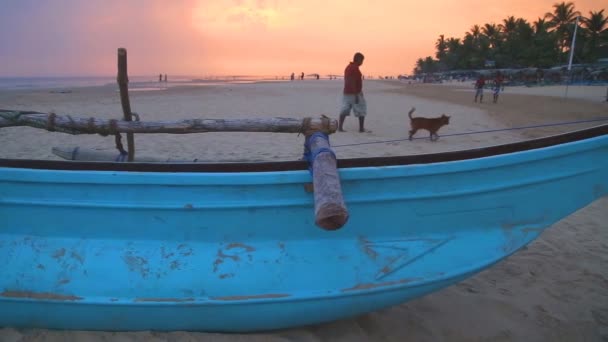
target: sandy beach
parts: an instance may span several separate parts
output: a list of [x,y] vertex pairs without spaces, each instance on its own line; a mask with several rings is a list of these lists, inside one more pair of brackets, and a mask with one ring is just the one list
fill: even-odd
[[[217,334],[186,332],[101,332],[0,328],[0,341],[335,341],[608,341],[608,198],[603,198],[549,228],[538,240],[492,268],[449,288],[406,303],[362,316],[321,325],[255,334]],[[564,87],[507,87],[497,103],[493,105],[491,92],[486,90],[483,104],[473,102],[473,86],[468,83],[427,85],[395,81],[370,81],[363,82],[369,113],[365,124],[372,133],[358,133],[356,118],[348,117],[345,124],[346,133],[335,133],[329,138],[338,158],[405,155],[466,149],[517,141],[580,129],[608,122],[589,120],[608,117],[605,87],[570,86],[566,98]],[[306,80],[293,82],[273,82],[172,88],[131,93],[131,107],[144,120],[175,120],[195,118],[316,117],[323,114],[336,119],[343,85],[340,80]],[[303,137],[292,134],[268,133],[206,133],[177,135],[137,135],[135,139],[137,154],[169,159],[216,161],[267,160],[293,160],[301,158]],[[0,109],[34,110],[81,117],[122,118],[120,99],[116,85],[98,87],[74,88],[68,94],[46,90],[0,90]],[[0,158],[41,159],[60,160],[51,151],[52,147],[83,147],[103,151],[115,151],[113,138],[96,135],[75,136],[25,127],[0,128]],[[407,141],[409,126],[407,111],[416,106],[415,116],[435,117],[444,113],[452,117],[450,125],[442,128],[438,142],[429,142],[427,132],[419,132],[413,141]],[[521,129],[517,128],[567,122],[566,125]]]

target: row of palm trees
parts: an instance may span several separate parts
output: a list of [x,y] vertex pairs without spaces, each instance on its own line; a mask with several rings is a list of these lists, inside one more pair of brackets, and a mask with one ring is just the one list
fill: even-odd
[[523,18],[507,17],[500,24],[488,23],[481,26],[475,24],[463,38],[446,38],[441,34],[435,44],[436,49],[435,58],[430,56],[418,59],[414,70],[415,74],[443,71],[492,68],[522,68],[531,67],[544,68],[567,63],[574,34],[575,22],[579,24],[576,35],[574,54],[574,63],[594,63],[601,57],[608,57],[608,17],[604,15],[604,9],[597,11],[590,11],[588,16],[582,16],[571,1],[553,4],[553,12],[548,12],[532,24]]

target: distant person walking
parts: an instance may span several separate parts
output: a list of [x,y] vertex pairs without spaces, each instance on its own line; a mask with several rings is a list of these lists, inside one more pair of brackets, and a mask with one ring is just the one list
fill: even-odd
[[159,82],[162,82],[162,74],[159,74]]
[[496,74],[494,82],[493,97],[493,103],[497,103],[499,96],[500,91],[503,84],[504,79],[500,71],[499,70]]
[[300,79],[300,80],[304,80],[304,72],[301,72]]
[[367,110],[366,103],[362,90],[362,74],[359,68],[363,63],[364,59],[364,55],[358,52],[353,56],[353,62],[349,63],[344,72],[344,87],[342,101],[342,105],[339,118],[339,131],[344,132],[343,126],[346,116],[350,116],[351,109],[359,121],[359,132],[366,132],[364,124]]
[[291,80],[292,82],[295,78],[295,73],[292,72],[291,75]]
[[477,80],[475,84],[475,88],[476,90],[474,102],[477,102],[478,96],[479,98],[479,102],[482,103],[483,101],[483,89],[485,85],[485,79],[483,75],[480,75]]
[[165,74],[164,77],[164,82],[167,82],[167,74]]

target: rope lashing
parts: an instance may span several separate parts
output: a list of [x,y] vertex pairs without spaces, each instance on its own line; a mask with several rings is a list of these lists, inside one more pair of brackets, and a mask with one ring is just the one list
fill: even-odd
[[319,154],[324,153],[330,153],[333,157],[337,159],[335,153],[329,148],[325,147],[313,150],[311,148],[311,144],[314,139],[322,139],[326,140],[329,146],[329,139],[328,135],[322,132],[316,132],[306,137],[304,145],[304,151],[302,159],[307,161],[309,166],[309,171],[313,174],[313,165],[315,160]]
[[57,116],[56,113],[52,112],[50,113],[49,113],[47,117],[46,128],[49,131],[55,131],[55,120]]
[[303,118],[302,122],[298,136],[301,134],[308,136],[316,132],[321,132],[325,134],[332,134],[331,127],[331,119],[322,113],[321,118],[321,127],[312,127],[312,117]]

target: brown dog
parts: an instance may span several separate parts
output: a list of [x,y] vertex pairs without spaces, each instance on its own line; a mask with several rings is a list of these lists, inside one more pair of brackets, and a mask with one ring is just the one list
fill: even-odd
[[412,140],[413,135],[420,129],[424,129],[430,131],[430,140],[435,141],[440,137],[437,133],[440,128],[445,125],[448,125],[450,121],[450,117],[443,114],[439,117],[434,118],[412,117],[413,112],[415,111],[415,107],[412,107],[408,114],[410,121],[411,130],[409,132],[409,140]]

